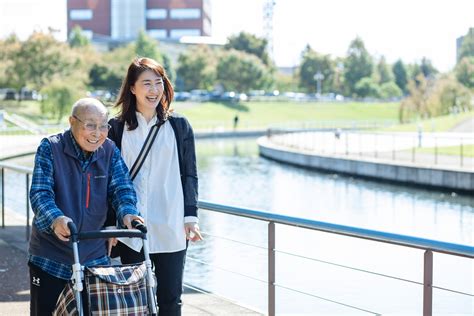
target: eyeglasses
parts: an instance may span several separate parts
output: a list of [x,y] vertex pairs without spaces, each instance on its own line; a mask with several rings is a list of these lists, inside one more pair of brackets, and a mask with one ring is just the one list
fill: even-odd
[[100,131],[101,132],[107,132],[111,127],[111,125],[109,124],[99,125],[95,123],[87,123],[78,118],[78,117],[74,115],[72,116],[80,122],[83,123],[86,130],[90,132],[93,132],[97,130],[98,128]]

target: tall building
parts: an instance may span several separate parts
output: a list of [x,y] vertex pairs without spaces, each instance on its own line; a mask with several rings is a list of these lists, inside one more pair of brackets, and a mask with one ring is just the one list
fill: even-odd
[[84,34],[93,41],[104,42],[124,42],[134,40],[140,30],[146,31],[151,37],[161,40],[178,40],[184,36],[211,36],[210,0],[67,0],[67,17],[68,35],[77,24],[83,29]]

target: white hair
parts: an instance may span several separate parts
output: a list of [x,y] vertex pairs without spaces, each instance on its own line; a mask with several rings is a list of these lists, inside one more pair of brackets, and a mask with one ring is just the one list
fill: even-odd
[[76,116],[85,111],[92,111],[105,115],[109,114],[108,113],[107,109],[104,105],[100,100],[93,98],[81,98],[74,103],[72,107],[71,116]]

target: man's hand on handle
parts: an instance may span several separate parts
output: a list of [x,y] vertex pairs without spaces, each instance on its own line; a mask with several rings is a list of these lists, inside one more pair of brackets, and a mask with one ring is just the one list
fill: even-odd
[[72,219],[68,217],[64,216],[59,216],[59,217],[55,219],[52,225],[52,229],[55,235],[61,240],[66,242],[69,241],[69,238],[71,234],[69,229],[67,225],[68,222],[72,222]]
[[128,214],[123,217],[123,224],[129,229],[133,229],[132,225],[132,221],[136,220],[143,224],[145,223],[144,219],[142,217],[135,215]]

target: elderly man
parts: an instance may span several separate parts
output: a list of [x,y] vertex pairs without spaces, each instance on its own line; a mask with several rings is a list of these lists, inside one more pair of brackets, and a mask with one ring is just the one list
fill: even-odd
[[[125,164],[113,142],[107,139],[109,127],[107,109],[100,101],[90,98],[85,98],[77,101],[73,106],[71,115],[69,119],[70,129],[42,140],[36,154],[30,197],[31,205],[35,214],[29,248],[29,262],[31,287],[31,315],[51,315],[61,291],[72,275],[71,266],[73,262],[72,246],[68,243],[70,232],[66,223],[73,221],[80,231],[98,230],[103,228],[107,213],[108,201],[112,205],[123,224],[130,228],[133,218],[142,221],[136,208],[136,195]],[[108,264],[109,260],[104,239],[80,241],[80,263],[87,266]]]

